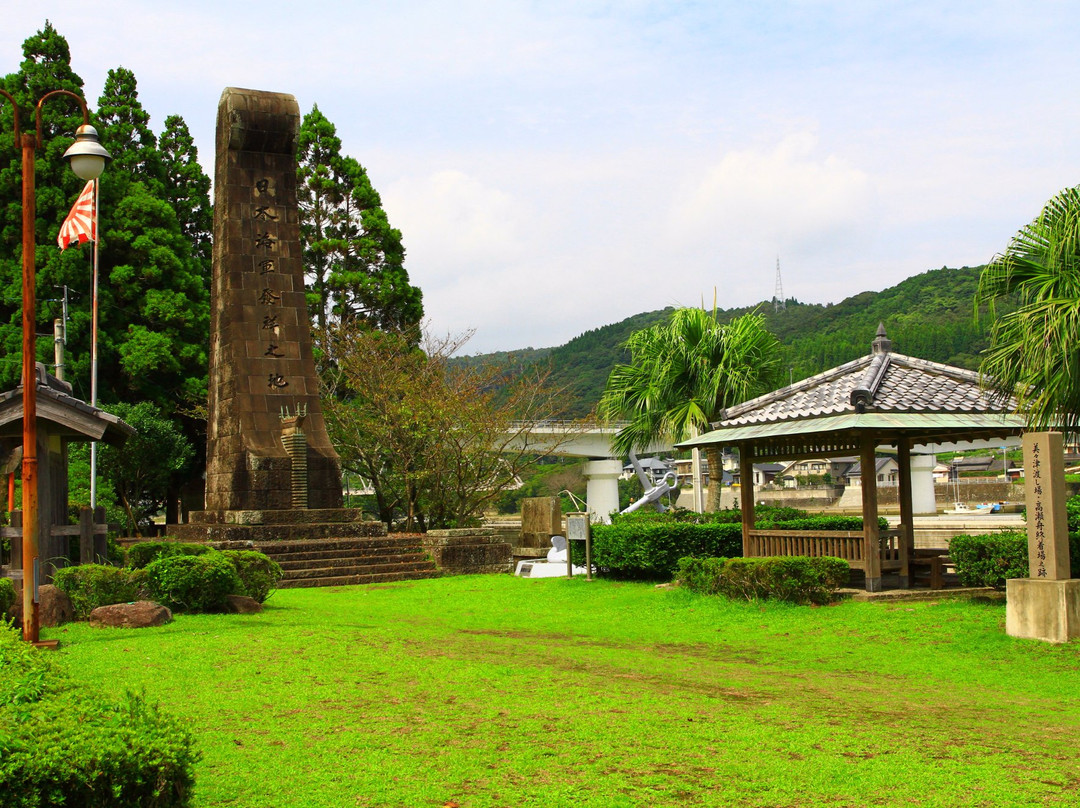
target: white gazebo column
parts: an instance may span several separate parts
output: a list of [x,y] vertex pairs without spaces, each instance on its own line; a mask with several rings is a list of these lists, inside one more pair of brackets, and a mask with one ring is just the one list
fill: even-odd
[[622,473],[622,463],[617,460],[592,460],[585,463],[584,472],[587,482],[587,505],[591,521],[610,523],[612,513],[619,511],[619,503],[618,480]]
[[936,464],[936,455],[912,455],[910,463],[911,471],[911,489],[913,514],[917,516],[931,516],[936,515],[936,501],[933,476],[933,469]]

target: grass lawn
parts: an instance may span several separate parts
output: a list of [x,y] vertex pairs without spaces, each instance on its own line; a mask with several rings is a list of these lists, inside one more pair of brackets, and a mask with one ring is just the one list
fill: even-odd
[[469,576],[391,585],[277,592],[258,616],[182,616],[159,630],[92,629],[81,623],[42,632],[61,641],[60,664],[105,693],[141,689],[190,726],[204,755],[197,772],[196,806],[279,807],[342,806],[989,806],[1080,805],[1080,643],[1056,646],[1005,637],[1001,602],[848,603],[826,608],[731,602],[641,584]]

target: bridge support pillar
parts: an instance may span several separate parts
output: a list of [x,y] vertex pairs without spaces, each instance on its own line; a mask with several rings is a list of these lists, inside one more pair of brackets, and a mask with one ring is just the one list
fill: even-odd
[[619,510],[618,478],[622,475],[622,463],[617,460],[593,460],[585,463],[584,472],[587,482],[587,503],[591,520],[609,523],[611,514]]
[[937,515],[933,475],[933,469],[936,463],[936,455],[911,455],[910,468],[911,487],[914,515]]

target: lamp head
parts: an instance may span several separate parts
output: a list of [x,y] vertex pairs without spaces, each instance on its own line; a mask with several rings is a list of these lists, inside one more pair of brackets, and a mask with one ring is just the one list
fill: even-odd
[[89,180],[97,178],[103,171],[107,161],[111,159],[111,155],[100,143],[97,131],[92,125],[83,124],[76,131],[75,141],[66,151],[62,157],[68,160],[73,171],[80,179]]

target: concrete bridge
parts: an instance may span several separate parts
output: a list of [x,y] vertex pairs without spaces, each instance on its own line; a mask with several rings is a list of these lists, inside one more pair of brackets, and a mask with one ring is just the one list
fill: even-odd
[[[584,458],[588,460],[584,468],[587,485],[587,506],[593,520],[610,521],[610,514],[619,510],[618,480],[623,470],[623,463],[616,456],[611,444],[614,435],[627,424],[618,422],[608,424],[573,421],[548,420],[535,422],[517,422],[511,426],[520,434],[520,440],[511,442],[517,445],[527,441],[527,445],[561,456]],[[647,454],[673,451],[671,442],[656,442],[641,453]]]

